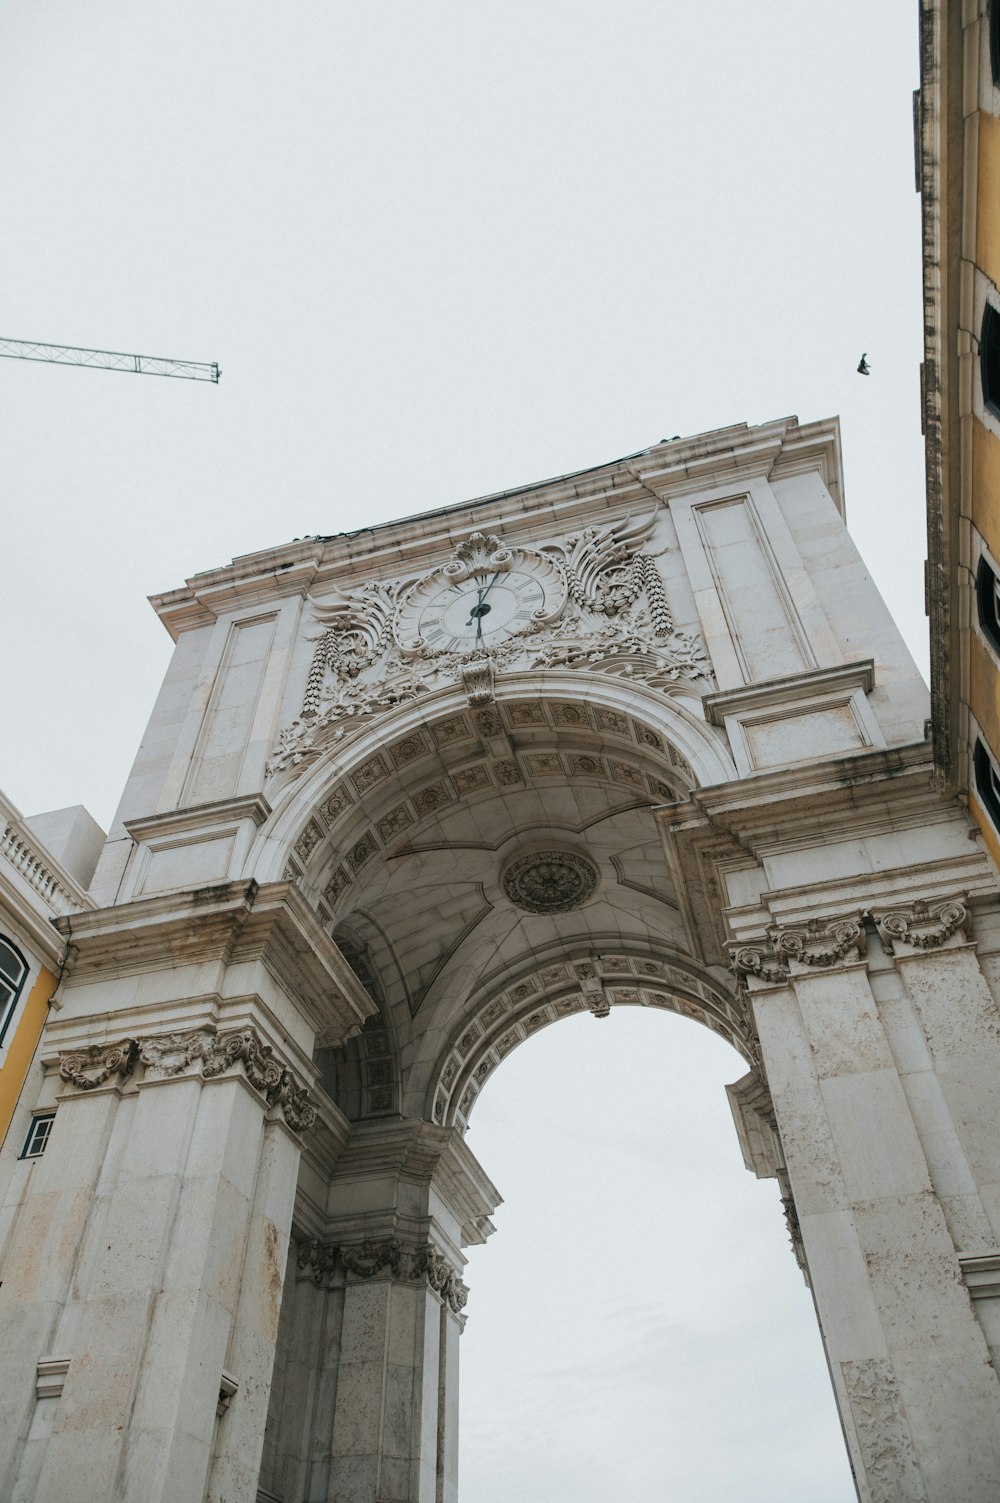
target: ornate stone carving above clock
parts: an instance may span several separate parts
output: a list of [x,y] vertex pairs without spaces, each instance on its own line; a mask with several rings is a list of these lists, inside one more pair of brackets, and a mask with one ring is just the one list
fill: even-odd
[[498,675],[555,667],[611,673],[665,688],[682,679],[711,683],[710,665],[699,638],[676,630],[655,558],[641,551],[653,529],[656,511],[535,547],[507,545],[494,535],[474,533],[456,546],[450,558],[421,577],[371,582],[312,606],[319,630],[300,715],[281,732],[267,770],[303,767],[346,734],[355,718],[373,716],[434,690],[462,684],[472,706],[490,702]]

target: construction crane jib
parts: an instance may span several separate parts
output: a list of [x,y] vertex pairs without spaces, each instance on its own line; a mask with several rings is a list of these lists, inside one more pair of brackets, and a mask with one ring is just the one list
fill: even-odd
[[14,339],[0,338],[0,357],[82,366],[185,379],[204,380],[218,383],[221,372],[217,363],[207,363],[59,345]]

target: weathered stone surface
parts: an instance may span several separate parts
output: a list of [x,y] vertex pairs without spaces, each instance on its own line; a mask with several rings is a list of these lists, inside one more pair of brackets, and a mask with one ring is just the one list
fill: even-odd
[[923,730],[927,695],[842,526],[836,425],[785,421],[657,445],[633,459],[501,498],[338,539],[310,538],[195,578],[155,604],[178,637],[176,654],[97,875],[101,903],[64,924],[69,966],[43,1041],[40,1106],[57,1113],[44,1158],[3,1165],[0,1489],[4,1496],[227,1503],[261,1497],[457,1503],[458,1340],[469,1308],[461,1247],[487,1238],[498,1195],[462,1138],[480,1091],[511,1050],[571,1012],[668,1007],[720,1033],[743,1060],[731,1095],[749,1167],[777,1178],[793,1248],[811,1284],[863,1503],[995,1503],[1000,1466],[1000,1384],[988,1359],[1000,1339],[1000,1280],[991,1273],[1000,1235],[1000,912],[994,875],[958,810],[931,787]]

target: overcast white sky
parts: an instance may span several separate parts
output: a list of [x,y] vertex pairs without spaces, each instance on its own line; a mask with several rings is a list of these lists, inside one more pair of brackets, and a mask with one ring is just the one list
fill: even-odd
[[[913,186],[911,92],[917,82],[916,0],[680,4],[673,0],[289,0],[279,6],[254,0],[10,0],[0,11],[3,238],[0,248],[0,335],[220,362],[221,386],[0,361],[5,587],[0,601],[7,731],[0,784],[25,813],[83,801],[106,827],[168,659],[169,643],[143,598],[235,555],[308,533],[332,533],[613,459],[662,438],[788,414],[842,417],[851,530],[924,671],[919,205]],[[571,1018],[505,1063],[474,1116],[470,1142],[507,1197],[496,1239],[474,1258],[466,1362],[462,1503],[600,1503],[630,1495],[685,1502],[841,1503],[852,1496],[807,1297],[785,1244],[776,1190],[745,1175],[720,1087],[742,1069],[722,1043],[680,1019],[618,1012],[603,1024]],[[855,374],[864,349],[874,374]]]

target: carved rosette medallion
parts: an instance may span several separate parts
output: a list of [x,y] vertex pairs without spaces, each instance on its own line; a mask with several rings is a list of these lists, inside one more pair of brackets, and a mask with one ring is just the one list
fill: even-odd
[[502,874],[503,891],[515,906],[531,914],[554,914],[566,912],[581,906],[591,897],[597,885],[598,872],[591,862],[573,852],[545,850],[523,855],[511,863]]
[[139,1063],[144,1067],[144,1079],[151,1081],[175,1078],[196,1067],[204,1079],[214,1079],[239,1068],[251,1085],[263,1096],[268,1108],[279,1112],[293,1132],[300,1133],[312,1127],[317,1113],[309,1101],[308,1091],[252,1028],[221,1034],[210,1023],[199,1029],[123,1040],[113,1046],[95,1045],[60,1055],[59,1074],[64,1081],[82,1091],[95,1089],[113,1079],[126,1080]]

